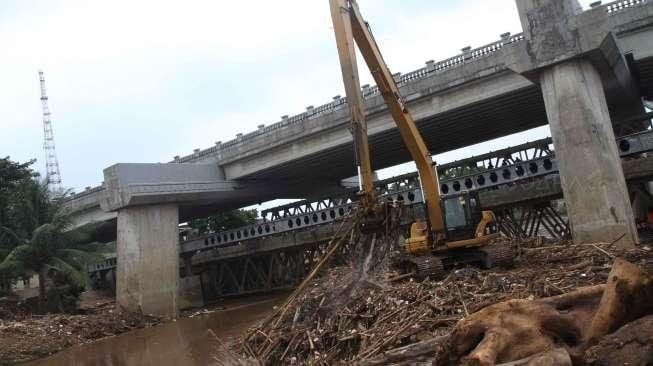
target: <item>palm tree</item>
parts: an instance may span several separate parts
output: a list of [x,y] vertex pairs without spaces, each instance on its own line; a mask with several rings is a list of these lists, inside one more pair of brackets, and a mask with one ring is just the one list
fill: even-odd
[[14,243],[13,247],[0,263],[0,271],[10,271],[14,273],[37,273],[39,280],[39,303],[43,311],[46,297],[46,281],[52,273],[62,275],[70,284],[82,287],[88,283],[88,277],[86,269],[87,264],[101,260],[103,245],[96,243],[89,243],[91,237],[83,230],[72,230],[70,217],[61,207],[59,202],[50,200],[46,187],[41,184],[35,186],[33,190],[22,197],[31,209],[30,215],[23,217],[26,227],[35,227],[27,238],[5,227],[0,227],[0,231],[12,238]]

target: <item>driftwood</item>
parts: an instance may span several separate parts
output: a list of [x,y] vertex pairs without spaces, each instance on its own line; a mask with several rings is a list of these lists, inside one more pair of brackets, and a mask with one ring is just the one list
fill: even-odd
[[603,366],[606,365],[618,365],[641,366],[649,365],[653,364],[653,315],[648,315],[625,325],[615,332],[602,338],[599,343],[587,350],[584,356],[585,362],[589,365]]
[[361,362],[357,365],[364,366],[386,365],[392,363],[396,363],[414,359],[423,356],[432,356],[435,352],[437,345],[445,339],[445,337],[436,337],[402,347],[386,351],[374,357]]
[[438,365],[479,365],[488,366],[523,359],[546,350],[557,347],[555,334],[572,343],[577,341],[581,335],[575,320],[586,316],[578,312],[561,313],[553,305],[534,300],[511,300],[490,306],[462,320],[457,326],[443,349],[439,351],[438,360]]
[[617,259],[609,276],[607,286],[596,313],[585,336],[585,346],[593,345],[603,336],[616,330],[623,325],[644,315],[653,313],[653,278],[640,268],[621,259]]
[[[653,283],[650,275],[636,266],[618,258],[614,263],[606,285],[602,285],[584,288],[558,296],[536,300],[510,300],[489,306],[467,317],[457,324],[449,338],[439,346],[437,357],[437,365],[478,365],[489,366],[528,358],[533,355],[559,348],[565,349],[572,359],[580,359],[585,349],[602,337],[630,321],[653,312]],[[549,365],[566,365],[563,361]],[[539,363],[523,363],[526,365]]]
[[[329,243],[326,252],[303,281],[291,295],[286,300],[282,306],[264,320],[262,325],[258,328],[248,330],[243,338],[243,347],[248,356],[256,359],[262,362],[261,358],[265,359],[266,352],[258,350],[253,350],[249,345],[249,340],[258,333],[262,333],[259,328],[272,324],[276,327],[286,314],[296,303],[298,295],[309,285],[314,277],[324,268],[328,265],[332,258],[344,241],[346,237],[356,225],[358,221],[358,216],[351,220],[344,219],[335,234]],[[265,344],[264,348],[268,350],[273,349],[277,342],[270,340],[268,336],[263,333],[268,341],[269,339],[269,344]]]
[[570,356],[566,349],[562,348],[555,348],[529,357],[524,359],[501,364],[496,366],[572,366],[572,361]]
[[[604,291],[614,257],[623,257],[653,272],[653,254],[645,250],[619,251],[604,243],[592,245],[563,245],[559,242],[520,242],[521,255],[516,268],[483,270],[473,267],[461,267],[451,270],[446,278],[415,281],[385,266],[378,258],[369,257],[395,240],[388,237],[365,235],[353,231],[349,234],[351,226],[347,225],[339,230],[338,239],[350,236],[339,248],[350,250],[346,260],[338,259],[342,266],[328,269],[327,261],[320,261],[321,270],[311,272],[308,280],[270,317],[249,332],[237,351],[265,364],[331,364],[335,365],[418,364],[432,360],[437,349],[446,348],[453,333],[464,323],[498,303],[509,300],[529,305],[514,305],[523,312],[496,312],[496,320],[486,319],[486,324],[493,327],[498,341],[515,320],[518,326],[539,336],[544,335],[539,344],[552,346],[546,350],[564,349],[575,362],[583,353],[578,347],[584,340]],[[521,361],[536,362],[534,356],[545,349],[520,347],[522,353],[497,352],[495,363]],[[449,353],[453,361],[436,364],[459,364],[460,358],[468,356],[478,345],[485,333],[476,331],[477,338],[469,340],[469,349]],[[513,335],[517,345],[528,342],[527,336]],[[341,240],[335,240],[326,252],[333,253],[330,249]],[[536,319],[546,325],[538,328],[535,323]],[[544,309],[543,315],[538,318],[536,313]],[[433,342],[431,350],[424,345]],[[418,342],[429,337],[433,340]]]

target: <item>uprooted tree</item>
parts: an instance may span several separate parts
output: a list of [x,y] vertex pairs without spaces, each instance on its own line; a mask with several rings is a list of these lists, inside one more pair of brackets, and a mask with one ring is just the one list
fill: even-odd
[[[492,365],[547,355],[546,357],[567,357],[570,362],[581,362],[585,351],[606,335],[615,331],[625,324],[653,312],[653,278],[640,268],[624,260],[616,259],[606,284],[581,289],[559,296],[534,300],[511,300],[486,307],[459,322],[447,340],[438,347],[437,365]],[[529,360],[522,363],[528,365]]]

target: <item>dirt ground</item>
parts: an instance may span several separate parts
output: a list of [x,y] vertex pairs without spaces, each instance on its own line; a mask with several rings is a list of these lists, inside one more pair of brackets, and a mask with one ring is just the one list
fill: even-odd
[[80,306],[80,314],[71,315],[65,314],[28,315],[16,307],[5,303],[1,310],[0,325],[0,364],[12,364],[45,357],[74,345],[92,342],[98,339],[127,332],[134,329],[154,326],[160,323],[159,318],[126,313],[117,310],[113,297],[92,292],[83,294]]

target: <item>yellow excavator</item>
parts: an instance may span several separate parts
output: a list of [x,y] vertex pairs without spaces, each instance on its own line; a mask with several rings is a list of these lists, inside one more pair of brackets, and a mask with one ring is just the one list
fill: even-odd
[[509,265],[514,256],[510,246],[493,243],[500,237],[495,224],[496,218],[492,211],[482,211],[477,193],[467,192],[441,199],[436,167],[414,120],[400,94],[395,79],[385,63],[368,25],[364,20],[355,0],[330,0],[331,13],[341,68],[351,120],[350,128],[353,135],[356,164],[360,186],[360,207],[373,217],[386,210],[378,208],[383,204],[378,202],[373,180],[363,98],[361,91],[356,58],[355,45],[357,45],[395,122],[404,143],[416,165],[419,175],[425,209],[425,218],[418,220],[411,225],[410,236],[401,247],[401,255],[394,261],[403,271],[421,276],[438,276],[444,274],[452,266],[463,263],[478,262],[486,267]]

